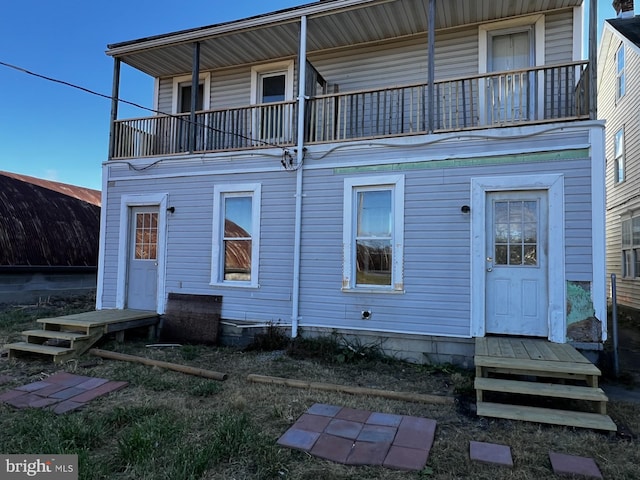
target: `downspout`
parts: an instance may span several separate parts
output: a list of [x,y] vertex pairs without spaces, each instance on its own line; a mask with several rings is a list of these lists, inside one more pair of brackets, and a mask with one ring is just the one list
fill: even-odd
[[194,42],[193,47],[193,61],[192,72],[191,95],[191,100],[189,122],[189,153],[193,153],[195,149],[197,132],[196,125],[196,120],[195,113],[198,100],[199,82],[200,58],[200,42]]
[[597,119],[597,35],[597,0],[590,0],[589,13],[589,45],[588,49],[589,69],[589,117],[592,121]]
[[434,115],[435,95],[434,84],[435,74],[434,70],[435,60],[435,17],[436,11],[435,0],[429,0],[428,19],[428,68],[427,77],[428,115],[427,119],[428,123],[427,129],[429,133],[433,133],[434,127]]
[[302,16],[300,20],[300,31],[298,65],[298,108],[297,131],[296,174],[294,251],[292,299],[292,329],[291,334],[292,338],[297,337],[298,333],[299,300],[300,292],[301,237],[303,180],[304,141],[305,123],[306,50],[307,34],[307,16]]

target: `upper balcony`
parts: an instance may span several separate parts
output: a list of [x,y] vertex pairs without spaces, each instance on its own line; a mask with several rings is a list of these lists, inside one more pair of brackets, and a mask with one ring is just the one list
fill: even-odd
[[[111,159],[248,149],[348,141],[586,119],[590,118],[589,70],[587,61],[577,61],[581,38],[581,0],[537,0],[523,3],[506,0],[338,0],[321,2],[235,22],[113,45],[108,52],[116,58],[116,80],[121,60],[157,79],[156,116],[120,120],[114,107],[110,151]],[[304,64],[304,101],[299,101],[300,64]]]

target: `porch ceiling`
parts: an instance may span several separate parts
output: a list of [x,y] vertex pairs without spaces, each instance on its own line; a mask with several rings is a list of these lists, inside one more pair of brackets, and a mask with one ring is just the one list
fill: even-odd
[[[201,42],[200,70],[208,70],[295,56],[298,50],[299,20],[302,15],[308,15],[307,50],[311,52],[427,32],[428,0],[328,0],[246,19],[109,45],[107,54],[120,58],[127,64],[154,77],[172,76],[191,72],[192,42]],[[562,9],[581,5],[584,0],[436,0],[435,30],[454,28],[467,24],[475,24],[553,9]]]

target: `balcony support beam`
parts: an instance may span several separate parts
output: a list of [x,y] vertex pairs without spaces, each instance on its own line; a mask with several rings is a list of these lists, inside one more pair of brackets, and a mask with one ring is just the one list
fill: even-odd
[[305,109],[306,101],[305,97],[307,56],[307,18],[304,14],[300,19],[298,65],[298,108],[297,129],[296,176],[295,213],[293,262],[292,307],[292,329],[291,334],[292,338],[297,337],[298,332],[301,259],[301,235],[303,187],[303,172],[305,129]]
[[589,118],[593,120],[597,119],[597,32],[597,27],[598,23],[597,14],[597,0],[590,0],[589,9],[589,17],[588,50],[588,58],[589,62],[588,73],[588,79],[589,83],[588,88],[589,114]]
[[435,71],[435,21],[436,9],[435,0],[429,0],[428,19],[428,53],[427,104],[427,133],[433,133],[434,129],[434,117],[435,97],[434,93]]
[[189,152],[193,153],[195,149],[197,135],[196,120],[196,110],[198,102],[199,83],[200,63],[200,42],[194,42],[193,45],[192,79],[191,90],[191,99],[190,106],[189,127],[188,131],[190,132],[189,139]]
[[115,155],[116,137],[114,129],[115,129],[115,122],[118,116],[119,95],[121,60],[119,57],[114,57],[113,77],[112,86],[110,122],[108,157],[109,160],[113,159]]

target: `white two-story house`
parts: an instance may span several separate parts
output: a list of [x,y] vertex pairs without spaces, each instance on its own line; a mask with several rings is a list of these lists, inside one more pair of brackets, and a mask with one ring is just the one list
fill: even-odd
[[286,326],[292,336],[335,331],[367,339],[384,338],[383,347],[405,358],[462,362],[473,354],[473,338],[496,334],[541,337],[553,342],[599,345],[606,334],[604,239],[604,125],[595,119],[595,101],[590,94],[593,67],[582,57],[583,0],[328,0],[253,17],[109,45],[107,54],[114,58],[114,96],[118,96],[122,62],[155,79],[154,113],[142,112],[140,118],[120,118],[113,103],[109,157],[103,168],[103,203],[97,309],[144,309],[164,313],[169,293],[222,296],[222,319],[232,322],[276,323]]

